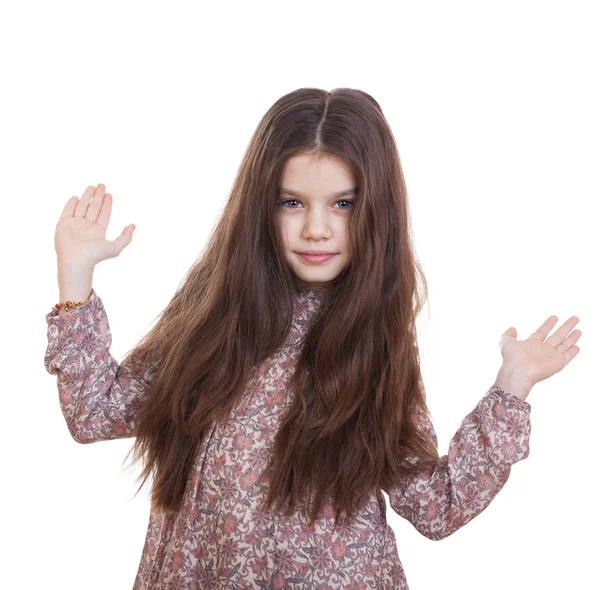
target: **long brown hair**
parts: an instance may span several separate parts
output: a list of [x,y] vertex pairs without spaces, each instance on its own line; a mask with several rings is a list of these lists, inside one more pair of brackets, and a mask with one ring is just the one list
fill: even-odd
[[[296,277],[285,259],[278,221],[278,187],[286,159],[301,154],[336,156],[345,162],[354,175],[359,189],[348,225],[351,254],[347,267],[331,282],[329,294],[311,322],[291,383],[295,396],[277,434],[269,474],[268,507],[286,508],[289,515],[307,497],[313,500],[309,516],[313,525],[325,502],[332,501],[336,523],[354,516],[375,489],[400,484],[404,476],[423,467],[406,460],[406,447],[424,461],[438,461],[437,445],[422,433],[415,415],[427,409],[418,358],[416,319],[427,297],[427,283],[414,253],[405,182],[393,134],[376,100],[358,89],[340,88],[330,91],[304,87],[283,96],[264,115],[250,141],[223,212],[198,260],[194,263],[156,324],[123,359],[140,370],[152,363],[157,369],[138,419],[133,464],[144,457],[141,488],[153,473],[152,509],[165,513],[179,510],[197,450],[214,421],[227,415],[241,396],[254,368],[284,344],[293,320],[293,300],[297,287]],[[418,293],[419,278],[425,294]]]

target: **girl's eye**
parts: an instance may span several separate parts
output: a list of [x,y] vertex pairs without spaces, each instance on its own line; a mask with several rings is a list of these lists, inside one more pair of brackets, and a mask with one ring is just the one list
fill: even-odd
[[[341,209],[348,209],[352,208],[354,204],[354,200],[349,200],[343,199],[338,201],[335,203],[347,203],[351,204],[351,207],[345,206],[347,207],[341,207]],[[287,199],[289,200],[284,200],[280,202],[281,206],[286,206],[287,203],[294,202],[299,202],[298,200],[294,199]],[[292,207],[290,206],[285,208],[289,208],[293,209],[298,207]]]

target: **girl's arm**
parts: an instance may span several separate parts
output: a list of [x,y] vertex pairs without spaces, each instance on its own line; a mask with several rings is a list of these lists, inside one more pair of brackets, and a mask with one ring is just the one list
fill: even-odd
[[135,436],[136,417],[148,392],[157,367],[149,364],[140,374],[135,374],[127,364],[119,364],[108,352],[112,341],[107,316],[101,299],[92,288],[90,298],[83,304],[60,316],[55,308],[46,315],[48,343],[45,355],[45,367],[50,374],[57,375],[60,406],[72,437],[80,444]]
[[[402,486],[384,490],[389,496],[390,505],[394,511],[407,520],[423,535],[432,540],[440,540],[450,535],[482,512],[490,503],[507,481],[513,464],[529,456],[530,415],[531,405],[513,394],[493,385],[475,407],[464,419],[450,442],[448,454],[441,457],[437,463],[424,463],[422,471],[416,476],[408,477]],[[437,444],[437,436],[428,415],[419,410],[418,421],[424,432]],[[418,458],[407,449],[408,460],[415,465]]]

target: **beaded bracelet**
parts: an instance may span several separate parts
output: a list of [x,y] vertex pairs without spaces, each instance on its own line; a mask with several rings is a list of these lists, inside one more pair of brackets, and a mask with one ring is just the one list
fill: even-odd
[[55,304],[55,309],[60,310],[61,307],[63,307],[68,311],[75,308],[76,307],[85,303],[90,299],[91,293],[90,294],[86,300],[78,302],[72,301],[67,301]]

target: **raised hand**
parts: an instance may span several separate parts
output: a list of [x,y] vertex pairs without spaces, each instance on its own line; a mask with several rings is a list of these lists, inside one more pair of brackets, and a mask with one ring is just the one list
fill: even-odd
[[544,323],[525,340],[517,340],[517,330],[513,327],[509,328],[501,337],[499,344],[503,358],[503,373],[512,375],[516,380],[527,384],[530,388],[537,383],[548,378],[561,370],[580,352],[580,348],[575,344],[583,333],[579,330],[572,330],[579,321],[578,316],[572,316],[548,338],[549,333],[558,320],[558,316],[552,315]]
[[92,185],[87,187],[81,198],[72,197],[66,204],[57,223],[54,241],[57,256],[60,261],[97,263],[103,260],[116,257],[131,242],[135,224],[131,224],[125,227],[120,236],[112,241],[105,239],[112,208],[112,195],[105,192],[105,184],[99,183],[96,188]]

